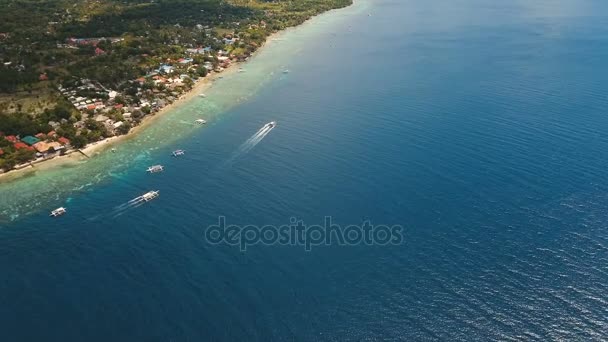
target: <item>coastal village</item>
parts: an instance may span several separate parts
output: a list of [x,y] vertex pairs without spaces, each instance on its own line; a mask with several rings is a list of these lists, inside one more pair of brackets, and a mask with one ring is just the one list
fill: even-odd
[[[269,35],[287,27],[298,25],[318,13],[349,5],[352,0],[311,0],[293,1],[227,0],[212,2],[186,0],[177,5],[170,1],[116,2],[105,0],[90,0],[74,3],[60,1],[44,8],[8,0],[8,5],[0,15],[0,173],[27,167],[66,154],[83,153],[83,148],[112,137],[127,134],[147,117],[158,113],[161,109],[183,97],[197,82],[247,59],[264,43]],[[27,24],[17,19],[26,15],[30,16]]]
[[[4,139],[4,149],[0,148],[0,157],[8,151],[14,152],[17,157],[16,161],[21,163],[14,165],[7,165],[0,172],[27,167],[54,157],[80,151],[78,150],[86,145],[82,143],[72,144],[70,140],[60,134],[62,126],[69,125],[75,128],[76,137],[92,130],[101,130],[103,133],[93,137],[88,143],[93,143],[113,136],[127,134],[131,128],[137,125],[148,115],[153,115],[167,105],[179,99],[181,95],[190,90],[196,82],[213,73],[220,73],[231,66],[234,62],[247,60],[250,54],[238,56],[227,52],[239,39],[235,34],[227,34],[221,39],[214,39],[219,43],[225,45],[226,49],[216,50],[209,46],[201,47],[186,46],[184,55],[176,60],[168,59],[141,77],[127,81],[128,86],[122,91],[109,89],[97,81],[83,78],[57,85],[57,90],[79,113],[77,120],[62,119],[58,121],[47,121],[48,125],[51,130],[47,132],[39,132],[32,136],[6,135],[0,131],[0,139]],[[64,43],[56,45],[61,48],[76,49],[82,46],[93,46],[96,57],[106,52],[97,46],[101,42],[121,43],[121,38],[70,38]],[[47,80],[47,75],[43,73],[39,76],[41,81]]]

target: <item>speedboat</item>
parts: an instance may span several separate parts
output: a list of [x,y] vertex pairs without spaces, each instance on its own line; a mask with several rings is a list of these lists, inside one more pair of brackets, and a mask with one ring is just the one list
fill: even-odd
[[156,198],[159,196],[159,191],[150,191],[141,196],[141,198],[146,202]]
[[181,150],[176,150],[172,152],[172,155],[175,157],[181,156],[185,154],[185,151],[180,149]]
[[162,172],[164,169],[162,165],[154,165],[149,167],[148,166],[147,172],[153,173]]
[[205,124],[206,124],[206,120],[202,119],[199,119],[195,120],[196,125],[197,124],[202,124],[200,125]]
[[275,121],[271,121],[273,122],[268,123],[263,127],[265,128],[274,128],[276,126],[276,122]]
[[66,213],[67,212],[66,208],[62,207],[56,209],[52,211],[51,210],[50,216],[53,217],[57,217],[62,215]]

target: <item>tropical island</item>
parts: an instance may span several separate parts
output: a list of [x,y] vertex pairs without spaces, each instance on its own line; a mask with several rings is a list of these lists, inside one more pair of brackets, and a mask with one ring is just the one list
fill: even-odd
[[266,40],[272,33],[300,24],[316,14],[351,4],[352,0],[125,0],[90,0],[75,2],[64,0],[0,0],[3,10],[0,14],[0,173],[63,155],[110,137],[127,134],[132,128],[191,90],[196,82],[223,71],[238,62],[246,61]]

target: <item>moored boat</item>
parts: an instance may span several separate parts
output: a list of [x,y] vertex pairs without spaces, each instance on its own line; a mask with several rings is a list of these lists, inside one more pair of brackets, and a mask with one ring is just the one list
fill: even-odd
[[194,123],[199,124],[206,124],[206,120],[202,119],[198,119],[194,121],[196,122]]
[[51,211],[50,215],[51,217],[55,217],[60,216],[66,213],[67,212],[66,208],[62,207],[56,209],[52,211]]
[[178,150],[176,150],[172,152],[172,155],[175,157],[181,156],[185,154],[185,151],[180,149]]
[[164,169],[162,165],[154,165],[149,167],[148,166],[147,172],[153,173],[162,172]]

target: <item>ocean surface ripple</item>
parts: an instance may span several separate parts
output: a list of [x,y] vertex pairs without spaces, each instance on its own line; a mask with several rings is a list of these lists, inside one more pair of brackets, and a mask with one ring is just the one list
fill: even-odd
[[[0,187],[0,305],[0,327],[5,340],[154,341],[249,340],[592,341],[608,340],[608,161],[608,98],[605,87],[608,82],[608,2],[597,0],[553,0],[490,2],[479,0],[360,0],[352,7],[322,15],[270,43],[246,65],[247,71],[218,80],[205,99],[197,98],[165,116],[143,134],[79,166],[48,172]],[[287,224],[292,216],[317,225],[329,214],[337,224],[398,224],[405,227],[405,242],[397,246],[318,246],[307,253],[302,246],[251,246],[243,253],[237,247],[205,243],[203,230],[224,215],[230,224]],[[160,190],[160,198],[137,207],[123,204],[149,190]],[[69,214],[56,219],[47,218],[48,210],[66,205]],[[204,128],[184,125],[201,116],[210,122]],[[146,175],[145,167],[162,163],[165,172]],[[259,129],[269,121],[277,121],[276,128],[266,135]],[[188,151],[184,157],[172,158],[169,153],[178,147]]]

